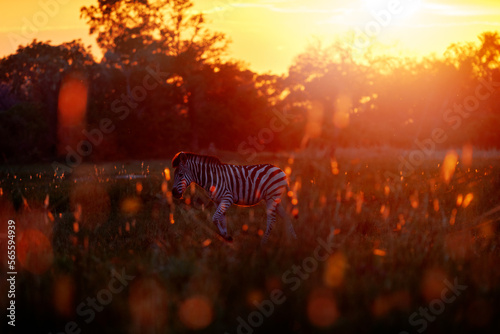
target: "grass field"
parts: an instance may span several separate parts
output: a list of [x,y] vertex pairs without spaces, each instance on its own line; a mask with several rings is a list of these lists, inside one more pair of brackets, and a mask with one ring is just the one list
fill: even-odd
[[[398,156],[371,156],[363,159],[340,153],[335,162],[298,156],[294,158],[261,155],[255,162],[265,161],[278,165],[289,174],[291,192],[286,202],[289,211],[298,210],[298,218],[293,222],[299,239],[290,241],[279,220],[267,245],[260,248],[260,236],[265,228],[265,211],[263,206],[248,208],[231,207],[227,216],[234,243],[227,243],[218,236],[210,218],[216,207],[195,187],[188,189],[183,200],[173,200],[170,192],[173,174],[168,161],[137,162],[82,165],[70,175],[56,175],[49,165],[27,166],[4,166],[0,168],[1,273],[7,273],[7,222],[14,219],[16,228],[16,327],[7,326],[10,332],[77,333],[267,333],[275,332],[316,333],[433,333],[500,332],[500,253],[499,249],[500,159],[492,157],[475,158],[469,167],[461,159],[450,168],[440,159],[428,160],[406,177],[387,178],[398,173]],[[7,280],[1,279],[2,292],[10,289]],[[8,299],[1,296],[1,308],[8,308]]]

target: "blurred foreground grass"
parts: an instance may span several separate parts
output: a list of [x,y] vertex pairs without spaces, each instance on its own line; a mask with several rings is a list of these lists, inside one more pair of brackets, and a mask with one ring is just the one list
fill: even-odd
[[[349,158],[340,156],[337,161],[261,156],[256,162],[271,162],[289,172],[291,193],[286,205],[295,202],[299,217],[294,223],[299,240],[288,240],[280,219],[266,247],[259,248],[261,230],[266,228],[264,207],[243,208],[233,207],[228,212],[229,229],[235,240],[228,244],[218,237],[210,218],[216,208],[198,188],[188,189],[182,201],[173,200],[170,193],[173,172],[168,161],[137,162],[80,166],[70,175],[58,176],[49,165],[29,166],[5,166],[0,168],[1,273],[7,273],[7,221],[12,218],[16,223],[17,268],[16,291],[16,332],[27,330],[48,333],[172,333],[183,332],[254,333],[283,332],[388,333],[497,332],[500,327],[500,255],[499,250],[500,160],[493,158],[476,159],[467,168],[459,161],[448,184],[442,177],[442,161],[428,160],[412,174],[402,178],[391,179],[386,172],[397,173],[398,157]],[[2,292],[8,290],[7,280],[1,279]],[[7,309],[7,299],[1,296],[1,308]]]

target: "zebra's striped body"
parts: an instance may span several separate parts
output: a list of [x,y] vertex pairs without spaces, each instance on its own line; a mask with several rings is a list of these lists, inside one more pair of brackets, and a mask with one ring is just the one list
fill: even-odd
[[[241,166],[221,163],[218,158],[188,153],[180,152],[172,159],[172,166],[176,168],[172,193],[174,197],[179,198],[192,181],[205,189],[210,197],[218,206],[213,218],[213,222],[218,228],[221,235],[227,240],[231,240],[227,233],[225,214],[228,208],[233,204],[244,206],[252,206],[264,201],[267,208],[267,227],[262,242],[266,242],[276,220],[276,212],[285,217],[285,213],[280,203],[282,194],[288,189],[287,177],[285,173],[277,167],[269,164]],[[286,218],[290,234],[295,238],[295,233],[290,220]]]

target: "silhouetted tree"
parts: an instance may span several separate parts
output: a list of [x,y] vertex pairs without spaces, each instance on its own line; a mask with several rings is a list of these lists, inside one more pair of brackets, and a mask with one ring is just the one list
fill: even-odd
[[[56,46],[34,40],[31,44],[19,47],[15,53],[0,60],[0,82],[9,87],[11,96],[24,106],[18,108],[3,110],[4,114],[20,112],[19,116],[12,118],[19,120],[20,124],[35,122],[45,122],[46,124],[40,126],[46,130],[45,138],[37,138],[36,144],[39,156],[43,151],[47,155],[54,157],[56,153],[57,131],[57,118],[58,96],[61,80],[70,71],[79,70],[86,73],[88,67],[93,65],[94,61],[88,49],[83,46],[80,41],[73,41]],[[41,113],[40,117],[35,117],[30,120],[24,118],[31,114],[28,110],[26,103],[31,104],[37,113]],[[22,141],[20,133],[12,138],[12,142],[18,140]]]

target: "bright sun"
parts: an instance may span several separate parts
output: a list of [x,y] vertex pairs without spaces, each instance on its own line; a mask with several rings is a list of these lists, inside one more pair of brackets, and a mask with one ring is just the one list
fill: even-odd
[[361,4],[363,9],[369,12],[375,12],[383,10],[393,11],[398,13],[398,18],[408,18],[414,16],[422,8],[422,4],[423,0],[361,0]]

